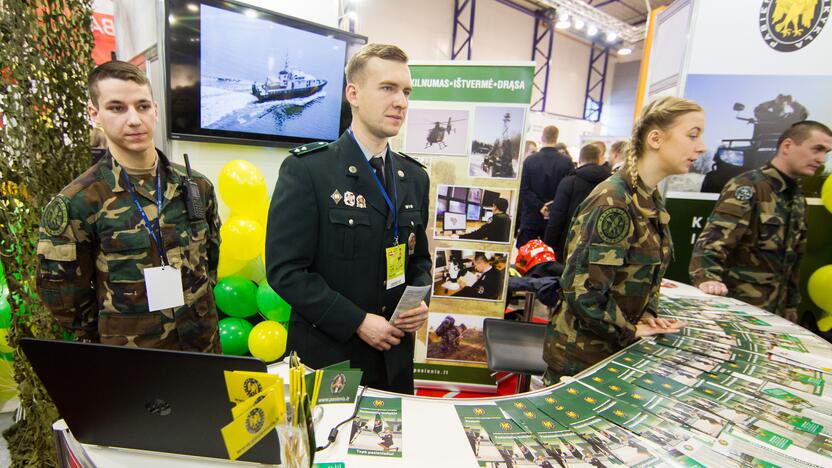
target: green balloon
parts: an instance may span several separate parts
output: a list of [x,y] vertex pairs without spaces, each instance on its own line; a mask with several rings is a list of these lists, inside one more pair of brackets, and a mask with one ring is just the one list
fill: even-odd
[[266,319],[278,322],[288,322],[291,311],[291,306],[273,290],[267,281],[263,281],[259,286],[256,297],[257,304],[260,311]]
[[248,339],[253,326],[245,319],[233,317],[229,317],[219,321],[219,330],[221,343],[223,354],[230,355],[244,355],[249,351],[248,344]]
[[0,328],[9,328],[11,325],[12,314],[11,307],[6,297],[0,297]]
[[241,276],[234,275],[221,279],[214,289],[214,294],[216,303],[220,310],[228,316],[242,318],[252,316],[258,312],[256,298],[257,287],[253,282]]

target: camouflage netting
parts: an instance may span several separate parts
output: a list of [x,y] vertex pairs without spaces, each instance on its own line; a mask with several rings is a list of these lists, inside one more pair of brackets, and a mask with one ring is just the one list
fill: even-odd
[[24,417],[5,433],[12,454],[13,466],[55,466],[54,446],[50,426],[59,416],[17,345],[18,339],[27,336],[60,338],[61,334],[56,324],[37,297],[35,285],[37,231],[41,211],[48,201],[90,163],[89,126],[86,114],[86,77],[92,65],[91,0],[0,0],[0,86],[0,111],[3,115],[3,125],[0,131],[2,154],[0,162],[0,252],[10,288],[9,300],[14,313],[9,342],[14,347],[15,373]]

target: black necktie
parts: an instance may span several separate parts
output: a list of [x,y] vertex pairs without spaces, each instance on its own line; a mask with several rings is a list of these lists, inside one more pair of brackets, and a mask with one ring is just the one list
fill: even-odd
[[370,159],[370,164],[374,169],[375,173],[379,180],[386,189],[383,166],[383,159],[379,156],[375,156]]

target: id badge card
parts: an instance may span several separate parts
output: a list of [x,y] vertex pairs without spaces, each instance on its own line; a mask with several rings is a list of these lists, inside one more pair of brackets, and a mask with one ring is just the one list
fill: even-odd
[[155,311],[170,308],[178,307],[184,305],[184,295],[182,283],[181,272],[176,268],[168,265],[159,267],[147,268],[143,270],[145,281],[149,311]]
[[386,248],[386,289],[391,289],[405,283],[405,244],[399,244],[394,246]]

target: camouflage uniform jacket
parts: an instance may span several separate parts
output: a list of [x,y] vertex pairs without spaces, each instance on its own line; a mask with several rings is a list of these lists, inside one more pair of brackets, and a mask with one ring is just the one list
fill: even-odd
[[645,312],[656,315],[660,283],[672,256],[673,248],[668,224],[670,218],[660,194],[655,189],[651,194],[639,178],[637,189],[633,189],[621,172],[617,172],[596,187],[579,207],[568,236],[568,255],[561,283],[563,299],[551,320],[545,338],[544,357],[552,374],[573,375],[600,361],[635,341],[635,326]]
[[[220,352],[217,312],[212,292],[216,279],[220,238],[217,205],[212,184],[202,175],[192,172],[192,176],[200,188],[206,219],[189,221],[184,194],[184,167],[170,163],[158,149],[163,192],[161,215],[161,230],[168,262],[181,271],[185,305],[175,308],[149,312],[142,269],[161,266],[161,257],[122,178],[122,169],[109,152],[61,191],[47,206],[42,217],[37,252],[40,261],[37,282],[41,298],[60,324],[75,333],[77,339],[110,344],[207,352]],[[157,218],[155,175],[130,176],[137,197],[151,221]]]
[[788,179],[773,166],[768,164],[763,167],[740,174],[727,183],[694,247],[689,267],[692,284],[697,285],[706,281],[719,281],[726,285],[730,296],[783,316],[786,310],[795,310],[800,302],[798,265],[807,243],[806,201],[796,182]]

